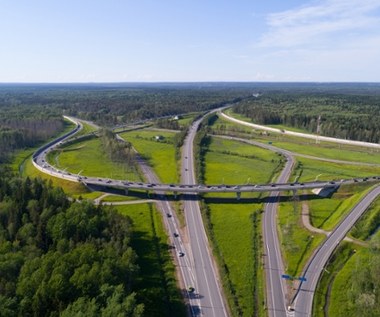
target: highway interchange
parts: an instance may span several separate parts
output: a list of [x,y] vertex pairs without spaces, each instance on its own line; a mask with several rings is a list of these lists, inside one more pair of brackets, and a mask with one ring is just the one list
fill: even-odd
[[[159,197],[156,201],[158,208],[164,214],[164,222],[169,234],[171,242],[177,253],[176,260],[180,270],[183,286],[192,316],[210,316],[217,317],[229,316],[218,274],[210,250],[203,224],[197,197],[197,193],[218,192],[235,192],[239,199],[241,192],[270,192],[270,199],[265,205],[265,209],[263,221],[263,235],[265,254],[265,267],[267,292],[266,303],[269,315],[274,317],[287,316],[311,316],[312,310],[313,295],[320,276],[329,258],[336,247],[374,199],[380,194],[380,186],[376,187],[366,196],[359,203],[323,242],[310,260],[303,274],[308,282],[301,284],[294,298],[290,301],[284,281],[281,277],[284,271],[277,231],[276,215],[277,211],[277,199],[281,191],[307,189],[339,186],[343,184],[380,180],[380,176],[329,181],[319,181],[304,183],[288,182],[294,163],[293,153],[267,145],[262,146],[282,154],[286,158],[284,167],[276,183],[266,184],[210,185],[196,184],[195,180],[193,156],[193,140],[202,118],[193,123],[184,144],[182,153],[181,184],[161,184],[151,168],[139,157],[139,163],[147,181],[146,183],[123,180],[106,179],[77,175],[57,169],[47,162],[46,155],[55,148],[61,145],[76,134],[82,127],[79,121],[66,117],[77,125],[74,130],[37,150],[33,156],[33,162],[34,166],[45,173],[71,181],[92,185],[118,188],[123,189],[126,193],[130,190],[143,190],[155,192]],[[187,243],[181,238],[178,221],[164,193],[185,193],[184,208],[186,220]]]

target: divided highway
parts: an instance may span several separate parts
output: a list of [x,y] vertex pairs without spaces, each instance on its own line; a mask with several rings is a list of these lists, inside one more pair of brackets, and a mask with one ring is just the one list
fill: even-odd
[[[267,295],[266,302],[266,306],[270,317],[276,317],[285,316],[287,311],[286,302],[286,298],[287,290],[281,275],[284,274],[284,267],[282,259],[280,242],[279,242],[277,230],[277,218],[278,200],[280,193],[280,191],[270,192],[270,201],[264,205],[263,225],[263,238],[265,254],[264,267],[266,278],[266,291]],[[295,162],[294,157],[287,152],[280,149],[275,150],[286,157],[286,163],[277,180],[278,182],[283,183],[287,182],[292,172]]]
[[[181,236],[179,223],[174,211],[169,201],[161,194],[157,192],[156,194],[161,195],[161,199],[155,201],[157,208],[162,212],[165,226],[169,235],[170,243],[174,248],[174,252],[180,273],[182,278],[183,288],[182,292],[186,297],[189,305],[191,316],[198,316],[198,309],[195,308],[202,306],[196,289],[194,291],[190,288],[196,286],[196,272],[190,255],[192,254],[192,244],[187,244],[185,245],[183,237]],[[141,170],[144,175],[149,182],[158,183],[159,179],[151,167],[137,153],[137,160]]]
[[[161,197],[157,203],[159,208],[166,214],[164,218],[165,224],[169,231],[172,243],[177,251],[177,258],[187,293],[192,316],[200,316],[227,317],[228,313],[223,297],[220,283],[203,225],[200,209],[196,194],[204,192],[234,192],[238,195],[243,192],[270,192],[271,201],[265,205],[265,211],[263,219],[263,235],[265,254],[265,264],[267,295],[267,306],[270,317],[296,316],[301,317],[311,317],[313,297],[318,280],[324,267],[336,247],[374,199],[380,195],[380,186],[369,192],[335,229],[318,249],[307,265],[303,276],[307,279],[307,283],[302,283],[292,303],[294,311],[287,311],[286,288],[281,278],[284,271],[277,232],[277,223],[276,218],[277,202],[280,191],[329,187],[334,187],[344,184],[380,180],[380,176],[331,181],[323,181],[303,183],[288,183],[294,161],[290,152],[267,145],[258,145],[282,153],[287,159],[285,166],[276,183],[260,185],[196,185],[195,178],[193,156],[193,141],[201,119],[195,122],[191,127],[183,147],[181,174],[181,184],[159,184],[158,180],[151,169],[144,162],[140,162],[149,183],[134,182],[76,175],[55,168],[46,161],[46,155],[56,147],[62,144],[83,128],[74,118],[67,118],[76,124],[76,129],[38,149],[33,156],[33,165],[44,173],[71,181],[116,188],[123,189],[127,192],[131,189],[154,191]],[[179,226],[169,203],[164,196],[159,194],[164,192],[185,193],[184,205],[187,228],[187,234],[184,238],[179,235]],[[243,142],[254,144],[256,142],[247,140]]]
[[[199,203],[196,195],[192,192],[185,192],[191,198],[184,201],[184,211],[186,219],[186,223],[188,234],[188,238],[192,246],[192,252],[189,256],[195,271],[195,289],[200,301],[199,306],[194,309],[198,316],[227,317],[228,313],[224,302],[222,290],[216,269],[213,260],[203,223]],[[193,146],[194,139],[199,125],[202,120],[202,118],[192,124],[183,145],[182,158],[181,177],[182,183],[189,184],[195,184],[195,180]]]

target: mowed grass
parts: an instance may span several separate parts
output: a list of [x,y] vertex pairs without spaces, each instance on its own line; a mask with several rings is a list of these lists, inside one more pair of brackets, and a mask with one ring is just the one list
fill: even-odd
[[[263,315],[264,289],[263,270],[261,262],[261,227],[260,223],[262,204],[236,202],[232,204],[214,202],[216,198],[209,199],[205,199],[209,212],[209,233],[221,270],[222,277],[233,316],[246,316]],[[246,183],[250,177],[250,182],[267,182],[271,179],[278,164],[279,157],[274,153],[249,145],[235,141],[213,138],[205,158],[206,167],[205,178],[208,184],[222,183],[231,184]],[[257,215],[258,221],[255,227],[253,219],[253,214]],[[252,196],[257,198],[257,194],[248,194]],[[224,196],[235,197],[227,194]],[[243,193],[243,198],[248,195]],[[211,197],[216,195],[207,195]]]
[[198,113],[191,113],[184,115],[181,119],[177,120],[177,121],[180,126],[181,127],[185,127],[189,126],[196,116],[200,114]]
[[380,167],[374,166],[352,165],[327,162],[321,162],[321,161],[303,158],[299,158],[297,159],[301,164],[299,168],[303,170],[299,181],[314,181],[318,176],[318,180],[336,180],[365,177],[376,175],[380,175]]
[[97,131],[99,129],[95,127],[94,126],[80,120],[78,121],[81,121],[83,127],[81,131],[75,136],[79,136],[84,135]]
[[80,183],[67,181],[47,174],[43,173],[34,167],[32,163],[32,159],[30,157],[25,163],[21,176],[26,177],[34,178],[35,177],[40,177],[41,179],[45,179],[52,182],[53,186],[62,188],[66,194],[73,196],[73,195],[85,197],[89,192],[85,186]]
[[[178,183],[179,179],[177,162],[175,156],[175,149],[173,139],[176,133],[173,132],[161,131],[141,130],[132,131],[123,133],[120,135],[127,141],[132,143],[133,147],[138,151],[155,171],[162,182],[167,183]],[[163,136],[164,139],[160,141],[156,141],[154,137],[158,135]]]
[[358,184],[341,186],[336,193],[335,192],[331,198],[313,200],[309,201],[310,221],[313,226],[330,232],[343,218],[360,200],[371,188],[372,184],[363,184]]
[[282,247],[285,270],[292,276],[296,277],[300,276],[304,266],[314,250],[323,240],[325,236],[310,232],[304,228],[300,222],[301,204],[299,201],[289,201],[287,202],[281,202],[278,210],[279,228],[279,237]]
[[175,268],[172,261],[167,242],[168,238],[164,230],[161,216],[152,204],[140,204],[136,205],[114,206],[121,214],[131,217],[133,224],[133,231],[131,241],[131,245],[138,255],[137,262],[140,268],[140,272],[135,289],[137,292],[138,302],[144,303],[145,307],[144,317],[157,317],[186,316],[186,311],[176,281],[175,272]]
[[270,151],[261,148],[235,141],[213,137],[206,156],[206,165],[205,182],[208,184],[218,184],[222,183],[229,184],[262,183],[270,182],[274,171],[279,164],[281,157]]
[[[368,258],[370,249],[361,247],[357,245],[350,245],[344,241],[333,256],[327,268],[327,272],[324,272],[321,280],[318,286],[318,290],[314,308],[316,316],[321,317],[325,316],[323,312],[327,309],[330,316],[356,316],[357,314],[352,304],[352,297],[349,293],[354,275],[359,263]],[[380,234],[377,230],[379,224],[380,198],[377,198],[358,222],[351,231],[350,234],[356,238],[366,239]],[[331,294],[327,292],[331,289]]]
[[[315,140],[314,140],[286,135],[283,134],[271,133],[267,136],[264,136],[257,131],[253,132],[253,129],[227,120],[222,117],[218,119],[216,127],[222,124],[226,126],[231,132],[235,129],[244,129],[242,130],[249,134],[256,140],[264,142],[262,143],[272,142],[273,145],[296,153],[337,160],[359,162],[376,164],[380,164],[380,149],[369,148],[321,141],[318,145]],[[243,121],[251,122],[250,119],[237,114],[233,114],[234,117]],[[280,128],[291,130],[292,128],[281,126]]]
[[94,139],[78,142],[64,148],[60,151],[58,150],[50,156],[50,163],[60,169],[65,169],[74,174],[81,172],[81,175],[95,177],[108,178],[126,180],[124,179],[135,181],[140,179],[136,171],[134,171],[133,167],[129,167],[125,164],[116,163],[111,161],[108,156],[104,151],[100,139],[94,137]]
[[[278,216],[280,229],[280,237],[285,262],[287,266],[287,272],[291,275],[300,275],[307,260],[324,237],[315,233],[310,232],[304,228],[301,219],[302,202],[299,202],[296,197],[294,201],[284,202],[280,203],[280,208]],[[321,198],[309,192],[298,193],[306,199],[309,194],[308,204],[310,221],[313,226],[330,232],[343,218],[361,198],[373,183],[357,183],[357,184],[341,186],[330,198]],[[367,176],[378,171],[377,167],[345,165],[333,163],[321,162],[314,160],[300,158],[298,167],[291,178],[301,175],[297,181],[314,181],[317,175],[319,179],[327,180]]]

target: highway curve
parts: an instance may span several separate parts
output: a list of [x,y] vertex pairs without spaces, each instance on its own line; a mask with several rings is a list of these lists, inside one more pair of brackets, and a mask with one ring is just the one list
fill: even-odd
[[[270,317],[296,316],[297,317],[311,317],[314,294],[321,274],[328,261],[335,249],[360,217],[361,217],[370,205],[380,194],[380,185],[378,185],[361,200],[332,232],[318,248],[309,261],[303,273],[302,277],[306,279],[306,282],[301,282],[299,288],[294,297],[291,303],[292,310],[290,312],[286,306],[286,289],[280,275],[284,272],[277,232],[276,214],[277,204],[271,203],[265,205],[265,210],[263,222],[263,232],[264,244],[266,251],[265,265],[267,294],[267,306]],[[290,152],[272,146],[237,138],[226,137],[274,150],[286,156],[288,160],[287,165],[289,170],[285,167],[280,176],[277,182],[284,182],[289,178],[291,167],[294,163]],[[272,192],[270,196],[273,202],[277,199],[279,192]],[[237,118],[234,122],[242,123]]]
[[357,221],[364,213],[370,205],[380,194],[380,185],[378,185],[368,193],[361,200],[341,222],[334,229],[331,233],[319,247],[314,254],[304,270],[303,275],[306,279],[306,282],[301,283],[293,302],[296,317],[310,317],[312,314],[312,309],[314,294],[320,277],[330,257],[338,245]]
[[[53,176],[76,182],[87,182],[105,186],[122,188],[126,189],[133,188],[151,190],[165,190],[184,192],[188,191],[188,199],[184,203],[188,234],[190,244],[183,244],[181,236],[171,240],[178,251],[178,261],[186,288],[189,286],[194,287],[194,291],[187,292],[192,316],[228,316],[217,272],[215,268],[203,225],[196,192],[215,192],[264,191],[271,191],[270,197],[272,201],[265,205],[265,211],[263,221],[264,244],[267,254],[265,261],[265,266],[267,282],[267,306],[270,316],[276,317],[285,316],[311,316],[313,293],[322,270],[335,248],[361,215],[375,198],[379,195],[380,186],[367,195],[351,212],[324,242],[310,261],[303,276],[313,283],[301,284],[299,291],[294,299],[295,312],[287,312],[286,307],[286,289],[280,277],[284,271],[277,233],[276,215],[278,194],[282,190],[331,186],[336,182],[323,183],[313,182],[309,184],[303,183],[284,184],[289,178],[294,161],[291,152],[268,145],[259,145],[283,154],[287,159],[285,167],[277,181],[280,185],[252,186],[246,189],[242,186],[194,186],[195,182],[193,156],[193,140],[201,118],[192,125],[183,147],[182,174],[182,185],[158,185],[158,180],[151,171],[145,170],[149,183],[145,184],[114,180],[105,180],[87,177],[81,177],[54,168],[45,161],[45,155],[57,145],[73,135],[81,129],[81,124],[69,117],[69,119],[77,124],[74,130],[38,149],[33,156],[33,165],[43,172]],[[173,215],[169,202],[161,196],[158,206],[166,214],[165,223],[172,237],[179,232],[177,219]],[[373,181],[380,180],[379,176],[370,178],[342,180],[337,183],[352,183],[360,181]],[[251,144],[255,141],[243,141]]]

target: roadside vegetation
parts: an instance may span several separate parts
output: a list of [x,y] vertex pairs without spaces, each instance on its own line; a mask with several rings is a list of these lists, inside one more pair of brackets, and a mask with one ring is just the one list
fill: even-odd
[[139,130],[134,131],[122,133],[121,136],[133,146],[155,171],[160,179],[164,183],[178,183],[179,181],[178,168],[176,158],[176,150],[174,141],[177,133],[165,131]]
[[301,217],[302,205],[296,198],[286,202],[280,202],[278,212],[279,233],[279,237],[282,248],[282,252],[283,260],[286,272],[291,276],[296,278],[301,276],[302,271],[307,261],[315,249],[323,240],[325,236],[320,234],[312,233],[303,227],[300,217]]
[[[275,133],[265,133],[260,130],[256,130],[227,120],[221,117],[218,120],[213,132],[217,134],[221,134],[234,135],[249,138],[265,143],[269,142],[275,146],[291,151],[295,153],[338,160],[347,161],[369,163],[380,165],[379,161],[380,157],[380,149],[369,148],[321,141],[318,143],[314,140]],[[232,112],[233,108],[225,112],[236,118],[245,121],[249,119],[243,120],[242,116],[239,116]]]
[[135,205],[114,206],[114,208],[121,214],[129,217],[132,221],[131,247],[136,250],[137,258],[137,263],[140,269],[136,282],[137,301],[144,303],[144,316],[149,317],[157,317],[186,316],[186,310],[176,282],[175,269],[167,241],[167,237],[163,225],[162,216],[156,209],[153,204],[139,204]]
[[298,93],[291,93],[275,92],[277,93],[265,94],[255,99],[248,99],[241,102],[234,108],[234,112],[238,113],[252,119],[255,123],[267,125],[278,124],[307,130],[310,133],[316,133],[319,119],[321,135],[336,137],[344,139],[357,140],[378,143],[380,142],[380,116],[378,107],[380,99],[379,95],[362,95],[348,94],[344,95],[340,94],[327,94],[323,95],[310,93],[306,94]]
[[68,146],[60,148],[50,153],[49,158],[49,163],[60,169],[65,169],[74,174],[82,173],[79,175],[87,176],[91,176],[103,178],[110,178],[124,180],[139,180],[139,177],[133,165],[125,162],[113,162],[110,158],[108,152],[106,151],[100,138],[92,138],[94,139],[74,143]]
[[[224,287],[233,316],[264,316],[264,277],[262,263],[261,221],[262,205],[259,194],[242,194],[242,201],[237,201],[235,197],[230,194],[218,195],[209,194],[204,196],[203,215],[208,235],[211,241],[214,253],[217,259]],[[244,184],[248,182],[255,183],[267,183],[272,179],[274,171],[281,163],[281,157],[272,152],[239,142],[207,136],[201,132],[198,137],[203,135],[207,140],[198,140],[198,162],[203,165],[202,180],[207,184]]]

